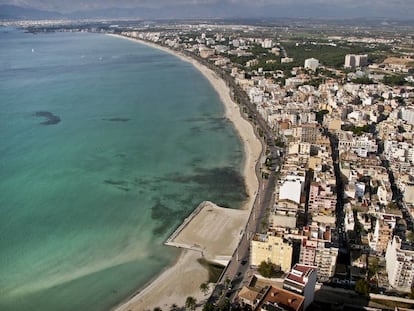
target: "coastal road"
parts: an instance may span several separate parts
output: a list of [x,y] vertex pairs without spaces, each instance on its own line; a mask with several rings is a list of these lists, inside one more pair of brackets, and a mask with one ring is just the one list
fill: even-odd
[[[261,180],[260,185],[261,191],[257,194],[254,206],[239,244],[221,278],[218,283],[227,285],[219,286],[219,290],[224,289],[220,298],[219,306],[222,300],[226,298],[232,301],[240,288],[244,285],[242,280],[247,279],[247,273],[249,272],[250,242],[254,234],[261,231],[261,223],[265,216],[267,208],[271,207],[273,203],[274,184],[276,180],[275,174],[273,172],[267,180]],[[227,284],[226,280],[231,282]]]
[[219,290],[224,287],[224,291],[221,296],[221,300],[226,297],[232,300],[237,292],[237,289],[243,286],[242,282],[246,274],[249,270],[250,242],[255,233],[262,231],[261,224],[262,220],[266,217],[266,209],[272,207],[274,200],[273,196],[276,178],[274,171],[270,175],[268,180],[259,179],[259,186],[260,190],[256,196],[255,202],[251,212],[250,216],[239,244],[218,283],[221,284],[226,284],[226,280],[231,281],[225,289],[224,285],[219,286]]
[[261,225],[262,221],[266,216],[266,210],[274,205],[274,191],[277,178],[275,171],[277,167],[281,166],[282,159],[279,156],[280,148],[275,145],[275,139],[274,134],[260,114],[257,113],[255,105],[251,103],[246,94],[234,81],[235,80],[230,77],[221,71],[217,73],[224,78],[234,94],[235,101],[242,107],[245,107],[251,123],[255,130],[256,134],[262,132],[263,136],[257,135],[262,141],[265,155],[272,160],[271,172],[267,180],[262,178],[260,163],[256,164],[256,172],[259,182],[259,187],[251,213],[238,247],[234,253],[233,256],[219,282],[224,282],[225,279],[240,281],[243,277],[245,270],[244,265],[248,266],[249,260],[250,241],[255,233],[261,231]]
[[[261,164],[259,160],[256,165],[256,174],[259,184],[254,203],[247,223],[237,248],[233,254],[231,259],[220,278],[214,291],[209,301],[216,302],[218,298],[220,303],[226,297],[230,299],[235,295],[237,288],[242,286],[241,282],[244,278],[246,273],[249,269],[249,261],[250,241],[255,233],[262,231],[261,225],[263,220],[266,216],[266,210],[274,205],[274,191],[277,178],[275,170],[281,167],[282,158],[280,156],[280,148],[275,145],[275,136],[273,131],[267,124],[260,114],[257,113],[256,107],[249,99],[245,92],[227,72],[204,59],[188,51],[182,50],[180,52],[197,60],[198,62],[212,70],[225,81],[231,91],[233,99],[240,107],[240,112],[244,118],[250,121],[257,136],[262,142],[264,155],[271,159],[270,173],[268,179],[262,179]],[[230,280],[230,284],[227,284],[226,280]]]

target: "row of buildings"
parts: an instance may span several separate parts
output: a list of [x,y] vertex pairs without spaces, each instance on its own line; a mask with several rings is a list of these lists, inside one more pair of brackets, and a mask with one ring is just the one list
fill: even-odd
[[243,305],[249,306],[254,310],[290,310],[301,311],[305,310],[310,306],[314,299],[315,294],[316,278],[317,273],[315,267],[296,264],[287,274],[284,279],[282,284],[274,283],[264,280],[259,279],[255,276],[250,279],[249,283],[240,290],[238,297]]
[[[414,213],[413,129],[414,123],[414,87],[391,86],[381,83],[361,84],[348,82],[346,74],[332,69],[336,76],[321,76],[317,71],[324,59],[307,59],[302,67],[293,67],[289,78],[282,71],[266,72],[262,68],[254,69],[258,64],[253,57],[244,66],[236,65],[230,61],[231,56],[253,56],[249,46],[259,44],[282,62],[289,63],[289,58],[283,48],[270,39],[259,38],[229,37],[216,33],[213,37],[203,36],[184,40],[178,33],[130,32],[126,35],[164,44],[177,49],[184,49],[206,59],[229,73],[255,106],[256,110],[278,137],[284,146],[284,162],[278,173],[278,181],[274,190],[275,201],[269,212],[267,226],[252,236],[250,251],[250,265],[256,267],[263,261],[274,264],[286,273],[300,273],[297,267],[307,267],[312,270],[312,278],[321,282],[331,282],[335,280],[350,285],[361,279],[368,281],[372,288],[389,289],[408,291],[414,286],[414,272],[413,249],[408,239]],[[243,288],[239,295],[258,310],[273,310],[260,307],[266,296],[269,302],[285,290],[291,289],[287,280],[282,288],[267,287],[259,290]],[[350,69],[367,66],[369,56],[350,54],[345,56],[344,67]],[[337,262],[340,252],[344,250],[349,253],[349,262],[345,264]],[[403,192],[401,205],[396,203],[394,186]],[[327,130],[338,140],[334,146],[326,135]],[[308,302],[302,302],[295,309],[306,308]],[[337,178],[343,181],[343,190],[338,187]],[[300,298],[291,296],[288,300],[300,302]],[[338,158],[333,162],[332,152],[338,153]],[[322,81],[317,84],[311,83],[316,77]],[[338,217],[338,207],[342,213],[344,217]]]
[[335,211],[337,200],[337,195],[334,191],[336,181],[334,172],[329,139],[321,134],[319,126],[315,123],[308,123],[301,125],[296,125],[287,144],[285,160],[279,172],[279,178],[275,190],[275,203],[269,215],[269,224],[267,232],[263,234],[258,233],[252,238],[250,259],[253,266],[257,266],[263,261],[271,262],[280,267],[282,271],[288,271],[296,263],[317,267],[319,281],[327,281],[334,276],[339,248],[335,236],[336,222]]

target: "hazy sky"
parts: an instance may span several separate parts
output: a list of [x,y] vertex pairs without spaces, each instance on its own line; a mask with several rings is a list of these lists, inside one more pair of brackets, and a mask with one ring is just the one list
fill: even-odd
[[266,8],[274,10],[288,8],[291,13],[296,9],[300,12],[302,10],[308,14],[313,14],[317,16],[318,12],[335,11],[340,17],[342,9],[344,15],[355,14],[359,16],[378,16],[385,17],[389,16],[394,17],[408,17],[414,14],[414,0],[0,0],[0,4],[13,4],[23,6],[28,6],[41,9],[53,10],[61,12],[68,12],[89,9],[112,8],[112,7],[127,8],[137,7],[160,8],[173,7],[179,5],[184,5],[191,7],[199,6],[204,9],[207,7],[217,10],[219,8],[233,9],[236,11],[241,8],[250,9],[252,13],[256,12],[266,12]]

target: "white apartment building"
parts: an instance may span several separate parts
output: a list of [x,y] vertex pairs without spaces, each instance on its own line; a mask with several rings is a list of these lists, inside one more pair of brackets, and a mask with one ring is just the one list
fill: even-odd
[[263,40],[261,45],[262,45],[263,48],[272,48],[273,46],[273,41],[270,39],[267,38]]
[[394,237],[388,244],[388,245],[385,257],[386,261],[386,269],[388,274],[389,284],[393,287],[400,291],[410,292],[411,288],[414,283],[414,249],[411,245],[403,244],[398,236],[394,236]]
[[318,268],[318,279],[323,281],[327,280],[335,274],[337,255],[338,257],[338,248],[332,246],[332,245],[328,240],[314,239],[312,238],[307,240],[303,240],[301,247],[300,256],[299,262],[304,265],[315,266]]
[[304,83],[305,81],[304,79],[296,77],[292,77],[290,78],[286,78],[285,81],[285,86],[288,87],[295,87],[299,85]]
[[250,101],[256,104],[259,103],[263,102],[264,98],[264,91],[259,88],[253,87],[248,90],[248,94]]
[[362,135],[364,136],[358,136],[354,137],[351,132],[343,132],[337,137],[339,138],[338,147],[341,150],[347,151],[351,150],[361,157],[367,157],[369,153],[376,153],[378,149],[378,145],[374,139],[369,139],[368,136]]
[[285,57],[283,58],[281,58],[281,63],[289,63],[293,62],[293,58]]
[[363,157],[367,157],[369,152],[370,153],[376,153],[378,149],[378,146],[375,140],[371,139],[370,139],[366,136],[362,136],[358,137],[355,137],[353,141],[352,148],[352,149],[358,156]]
[[349,68],[362,67],[367,66],[368,62],[368,55],[363,55],[347,54],[345,57],[345,62],[344,66],[345,68]]
[[334,276],[336,267],[336,263],[338,255],[339,249],[335,247],[334,248],[330,242],[325,241],[323,244],[320,241],[318,244],[318,248],[316,253],[315,264],[318,268],[319,274],[320,279],[328,279],[333,276]]
[[283,284],[283,288],[288,290],[299,294],[305,297],[304,306],[304,311],[313,302],[317,277],[317,267],[298,264],[295,264],[294,266],[285,278]]
[[404,142],[399,142],[395,140],[385,140],[384,143],[384,154],[388,161],[389,160],[393,160],[401,162],[407,162],[414,163],[414,151],[413,147],[410,143]]
[[349,113],[348,112],[347,119],[354,123],[358,123],[363,120],[364,117],[364,113],[361,111],[353,111]]
[[387,205],[392,199],[392,193],[391,186],[388,180],[389,179],[385,180],[378,180],[378,184],[379,184],[377,191],[377,193],[378,199],[380,204]]
[[305,69],[309,69],[313,71],[317,71],[316,70],[319,66],[319,60],[318,60],[314,58],[309,58],[311,59],[306,59],[304,63],[304,67]]
[[414,125],[414,110],[412,109],[401,108],[401,118],[408,123],[412,125]]

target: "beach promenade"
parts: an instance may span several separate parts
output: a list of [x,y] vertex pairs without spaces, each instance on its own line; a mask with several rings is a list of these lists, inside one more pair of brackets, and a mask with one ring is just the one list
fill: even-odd
[[[134,311],[151,310],[156,307],[168,309],[173,305],[184,306],[186,298],[190,296],[196,298],[198,302],[204,302],[208,297],[199,290],[200,284],[208,281],[208,272],[197,260],[203,258],[212,261],[219,261],[225,258],[232,258],[245,231],[259,188],[259,182],[257,176],[257,165],[262,153],[263,145],[256,135],[253,126],[242,116],[239,105],[235,104],[230,95],[230,89],[226,84],[215,72],[186,55],[155,44],[144,41],[139,42],[175,55],[184,61],[189,62],[205,76],[218,94],[225,108],[225,115],[234,125],[243,143],[245,155],[245,159],[243,171],[248,197],[242,209],[238,210],[219,207],[210,202],[205,203],[197,208],[196,212],[191,214],[166,242],[166,244],[182,248],[182,252],[176,263],[163,272],[145,288],[130,299],[115,309],[119,311]],[[114,35],[121,38],[138,41],[135,39]]]

